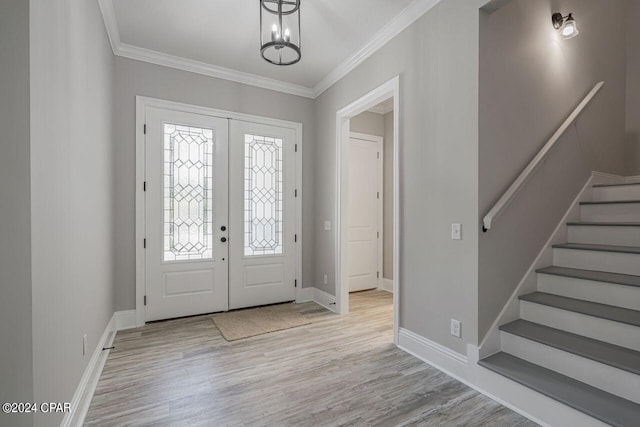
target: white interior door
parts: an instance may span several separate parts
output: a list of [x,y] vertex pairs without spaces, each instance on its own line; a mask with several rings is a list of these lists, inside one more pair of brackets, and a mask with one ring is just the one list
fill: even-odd
[[146,111],[145,165],[146,177],[145,205],[146,321],[228,310],[228,236],[228,120],[215,117],[148,107]]
[[297,237],[295,233],[296,217],[295,197],[296,193],[295,130],[285,128],[232,120],[230,127],[230,191],[229,197],[230,227],[230,262],[229,309],[291,301],[295,299],[295,274]]
[[381,169],[380,142],[351,137],[349,144],[348,225],[348,276],[350,292],[377,288],[379,275],[379,244],[381,220],[379,210],[382,195],[380,182],[382,173]]

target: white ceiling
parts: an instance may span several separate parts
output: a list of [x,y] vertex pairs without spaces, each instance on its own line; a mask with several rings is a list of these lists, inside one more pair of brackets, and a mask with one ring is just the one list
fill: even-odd
[[440,0],[304,0],[301,5],[302,61],[292,66],[276,66],[268,63],[261,58],[259,50],[259,3],[255,0],[99,0],[112,45],[116,54],[194,71],[305,96],[315,97],[341,76],[339,72],[356,65],[424,13]]

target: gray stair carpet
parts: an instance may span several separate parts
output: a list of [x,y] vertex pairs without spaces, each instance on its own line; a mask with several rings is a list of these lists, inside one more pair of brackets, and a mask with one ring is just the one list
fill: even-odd
[[636,254],[640,254],[640,247],[630,246],[603,245],[599,244],[592,244],[570,243],[565,243],[563,244],[559,244],[553,245],[553,248],[562,249],[584,250],[591,251],[613,252],[624,253]]
[[539,343],[623,370],[640,375],[640,352],[629,349],[550,327],[520,319],[513,322],[500,326],[499,330]]
[[578,222],[568,222],[567,225],[572,226],[593,226],[614,227],[640,227],[640,222],[603,222],[583,221]]
[[566,277],[586,280],[600,282],[622,285],[640,287],[640,276],[630,275],[615,273],[596,271],[554,266],[550,266],[536,270],[537,273],[542,274]]
[[477,362],[482,366],[573,408],[615,427],[627,427],[638,426],[640,419],[640,405],[631,401],[619,397],[558,373],[518,358],[506,353],[500,352]]
[[640,200],[619,200],[615,201],[588,201],[580,202],[580,205],[586,206],[593,205],[603,205],[624,204],[640,204]]
[[534,293],[523,295],[519,297],[520,300],[543,305],[609,320],[636,326],[640,326],[640,311],[634,310],[593,302],[540,292],[534,292]]
[[614,187],[640,185],[640,183],[620,183],[618,184],[596,184],[591,187],[595,188]]

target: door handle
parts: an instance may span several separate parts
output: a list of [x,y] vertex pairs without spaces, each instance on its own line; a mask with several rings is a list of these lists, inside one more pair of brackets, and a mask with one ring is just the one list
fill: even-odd
[[224,243],[227,241],[227,238],[225,237],[223,237],[219,240]]
[[227,227],[226,229],[226,226],[222,225],[224,226],[221,226],[221,231],[226,231]]

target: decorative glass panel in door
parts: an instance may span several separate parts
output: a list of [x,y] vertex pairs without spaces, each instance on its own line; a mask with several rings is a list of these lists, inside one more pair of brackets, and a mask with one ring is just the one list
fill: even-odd
[[214,133],[213,129],[202,128],[165,123],[164,130],[164,261],[207,259],[213,259],[213,167]]
[[282,254],[283,250],[283,154],[283,140],[279,138],[266,137],[247,133],[244,137],[244,174],[245,192],[244,208],[245,224],[244,229],[245,233],[244,250],[244,256]]
[[228,310],[228,245],[227,241],[228,211],[228,123],[226,119],[184,112],[148,107],[145,113],[147,132],[145,140],[146,188],[145,196],[146,238],[145,262],[146,272],[145,282],[147,300],[146,321]]

